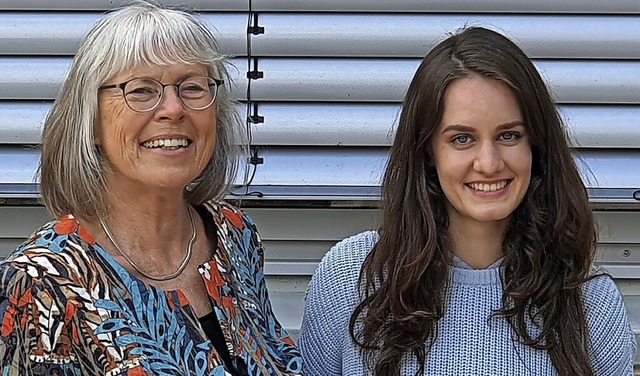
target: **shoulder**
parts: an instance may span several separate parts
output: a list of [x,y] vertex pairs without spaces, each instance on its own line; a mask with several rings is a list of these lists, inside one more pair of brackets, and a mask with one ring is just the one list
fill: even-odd
[[230,226],[236,229],[241,230],[248,228],[255,231],[255,224],[252,218],[241,209],[226,202],[212,200],[204,203],[203,206],[212,216],[217,225]]
[[318,267],[319,272],[328,271],[338,272],[343,271],[351,273],[355,270],[359,270],[363,262],[378,240],[378,234],[374,231],[368,231],[346,238],[334,245],[323,258]]
[[319,264],[311,280],[311,290],[315,286],[319,286],[321,291],[326,294],[331,294],[338,293],[342,294],[346,293],[355,298],[357,297],[357,289],[361,266],[369,253],[378,240],[378,234],[374,231],[368,231],[344,239],[336,244],[328,251]]
[[[622,374],[632,369],[636,348],[635,337],[631,328],[622,295],[613,279],[607,274],[601,274],[584,283],[582,287],[585,313],[587,320],[589,334],[590,352],[597,374]],[[599,270],[593,273],[598,274]]]
[[[620,320],[626,319],[626,311],[621,293],[616,284],[611,276],[599,270],[592,271],[592,278],[582,285],[582,292],[585,310],[588,317],[596,313],[604,320],[606,316],[610,320],[616,318]],[[598,317],[593,317],[593,319],[598,319]]]
[[62,280],[66,281],[77,278],[74,271],[85,269],[90,262],[86,252],[89,247],[95,243],[92,237],[78,223],[72,216],[68,215],[60,219],[47,223],[37,230],[24,242],[13,251],[2,263],[3,275],[13,275],[8,271],[12,269],[22,271],[32,278],[42,281]]

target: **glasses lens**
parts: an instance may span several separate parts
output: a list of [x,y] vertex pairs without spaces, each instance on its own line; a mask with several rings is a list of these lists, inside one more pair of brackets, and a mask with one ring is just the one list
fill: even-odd
[[147,111],[153,109],[158,103],[162,95],[162,87],[160,83],[154,80],[146,79],[134,79],[127,83],[124,88],[125,99],[130,108],[136,111]]
[[188,107],[194,110],[198,110],[203,109],[209,106],[214,102],[217,92],[217,84],[211,77],[191,77],[180,83],[178,88],[179,94],[184,104]]

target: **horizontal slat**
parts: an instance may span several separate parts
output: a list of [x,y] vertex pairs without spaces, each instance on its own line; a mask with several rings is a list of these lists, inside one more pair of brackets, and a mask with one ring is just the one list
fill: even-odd
[[[377,209],[347,208],[267,208],[250,207],[244,209],[259,226],[261,237],[266,244],[283,248],[271,256],[274,260],[292,257],[306,258],[309,256],[294,256],[296,248],[305,249],[313,244],[318,247],[330,245],[347,236],[375,228]],[[599,225],[601,251],[598,260],[604,263],[640,263],[640,233],[637,229],[637,225],[640,221],[640,211],[593,211]],[[40,206],[0,206],[0,238],[25,238],[34,230],[51,219],[45,208]],[[312,258],[321,255],[320,249],[313,249]],[[629,250],[629,256],[624,256],[624,249]]]
[[[36,58],[18,57],[0,57],[0,100],[50,100],[54,99],[66,76],[71,64],[71,58],[53,57],[40,57]],[[246,100],[246,87],[247,81],[246,77],[247,65],[246,59],[235,59],[231,61],[235,68],[230,66],[229,71],[235,84],[230,85],[234,97],[239,100]]]
[[[378,189],[387,159],[387,148],[281,148],[273,147],[259,151],[259,156],[264,158],[264,164],[259,165],[248,189],[251,192],[261,192],[269,199],[285,198],[290,199],[333,199],[337,200],[376,199],[379,193]],[[640,176],[640,153],[636,150],[581,150],[576,153],[578,166],[582,170],[586,185],[592,189],[590,193],[591,199],[600,203],[640,204],[639,198],[633,198],[633,192],[640,189],[640,184],[637,177]],[[38,151],[33,148],[26,148],[14,146],[1,146],[0,151],[0,160],[7,161],[0,166],[0,197],[32,197],[18,194],[8,194],[6,184],[18,184],[29,185],[33,183],[39,157]],[[239,177],[238,182],[242,181],[243,177]]]
[[[51,107],[51,102],[21,101],[12,101],[10,102],[0,102],[0,144],[39,144],[41,141],[41,133],[43,124],[46,116]],[[238,109],[241,119],[246,118],[246,104],[239,104]]]
[[374,12],[490,12],[527,12],[538,13],[542,12],[599,13],[640,13],[640,4],[634,0],[587,1],[583,0],[539,0],[535,1],[523,0],[479,0],[475,1],[461,0],[396,0],[392,1],[386,0],[327,0],[319,1],[297,0],[253,0],[252,9],[259,11],[329,11]]
[[[294,59],[267,58],[259,60],[259,69],[264,72],[264,78],[252,81],[252,99],[258,101],[340,101],[357,102],[368,101],[381,102],[400,101],[418,64],[419,60],[391,59]],[[629,78],[640,77],[640,62],[626,61],[605,62],[601,61],[538,61],[537,66],[547,78],[560,103],[640,103],[640,81]],[[5,99],[45,100],[54,98],[70,65],[70,58],[23,58],[5,57],[0,59],[0,100]],[[237,99],[246,99],[246,59],[236,59],[232,61],[238,69],[230,69],[236,81],[233,92]]]
[[[106,10],[116,8],[124,4],[128,4],[131,2],[124,0],[115,0],[111,1],[99,0],[57,0],[53,1],[49,0],[3,0],[0,4],[0,10],[61,10],[65,11],[70,10]],[[207,11],[245,11],[249,9],[249,1],[247,0],[160,0],[159,3],[175,7],[181,7],[198,11],[202,10]]]
[[[252,145],[292,146],[390,146],[393,139],[393,127],[397,122],[400,106],[395,104],[376,103],[372,104],[362,103],[259,103],[258,114],[264,117],[264,123],[252,124]],[[640,117],[640,106],[608,106],[564,105],[560,107],[570,129],[574,146],[586,148],[637,148],[640,143],[640,127],[637,121]],[[42,124],[50,107],[49,103],[12,101],[14,102],[0,102],[0,144],[39,144]],[[238,107],[242,119],[246,113],[246,104]]]
[[545,58],[640,59],[640,16],[618,16],[534,15],[422,14],[259,14],[259,24],[265,28],[265,33],[252,36],[252,54],[259,56],[314,56],[341,57],[364,56],[387,57],[422,57],[441,40],[455,30],[471,25],[487,26],[510,36],[533,58]]
[[40,142],[42,129],[45,117],[51,106],[51,103],[43,102],[19,102],[0,102],[0,144],[35,144]]
[[[36,182],[35,176],[39,162],[39,151],[34,147],[22,146],[14,146],[10,147],[0,147],[0,172],[0,184],[28,184]],[[0,197],[3,197],[2,193],[0,193]]]
[[[288,331],[291,336],[297,341],[302,320],[303,313],[305,305],[305,294],[310,278],[307,276],[289,276],[283,277],[281,276],[267,275],[266,280],[270,299],[273,307],[274,313],[280,322]],[[265,265],[265,271],[267,271],[267,265]]]
[[[346,146],[390,146],[393,139],[393,125],[397,125],[400,109],[399,105],[382,103],[374,104],[330,104],[304,104],[260,103],[257,112],[264,117],[264,123],[252,125],[253,145]],[[570,129],[574,145],[586,148],[637,148],[640,143],[640,106],[587,106],[565,105],[560,107]]]
[[[260,71],[264,72],[264,78],[252,81],[251,99],[258,101],[308,101],[389,102],[400,101],[420,61],[415,59],[299,59],[265,58],[259,60],[258,66]],[[536,62],[537,67],[547,79],[552,90],[560,103],[640,103],[640,80],[633,80],[632,77],[640,77],[640,61],[569,61],[548,60]]]
[[[267,274],[276,275],[311,275],[327,250],[331,248],[339,239],[331,240],[264,240]],[[628,244],[600,244],[596,262],[612,274],[620,278],[636,278],[640,270],[640,245]],[[25,239],[25,237],[5,238],[0,237],[0,259],[5,257]],[[370,220],[369,229],[374,228],[373,219]],[[353,230],[358,231],[368,229],[362,223],[362,228]],[[47,220],[43,218],[42,223]]]
[[[339,240],[357,233],[375,228],[377,211],[373,209],[331,208],[247,208],[246,211],[258,225],[266,250],[266,259],[270,274],[289,275],[310,275],[326,251]],[[617,278],[636,280],[640,279],[640,235],[635,226],[640,220],[640,212],[606,211],[595,211],[600,233],[600,242],[596,261]],[[51,218],[43,207],[18,207],[0,206],[0,257],[3,257],[32,232]],[[639,289],[635,295],[640,295]]]
[[[72,55],[76,53],[81,40],[91,27],[102,16],[95,13],[29,13],[8,12],[0,14],[0,54],[7,55]],[[246,35],[247,15],[242,13],[218,14],[209,13],[202,16],[203,21],[210,27],[216,37],[222,52],[235,55],[246,55],[247,40]]]
[[[487,12],[577,13],[598,13],[602,14],[629,13],[635,14],[640,13],[640,6],[636,0],[618,0],[598,1],[570,0],[539,0],[535,1],[521,0],[480,0],[470,2],[466,0],[393,0],[327,0],[319,1],[297,0],[252,0],[252,7],[253,11],[290,11],[294,12],[307,11],[382,12]],[[0,4],[0,10],[105,10],[114,8],[127,1],[121,0],[112,1],[96,0],[55,0],[3,0]],[[210,11],[241,11],[249,9],[249,0],[191,0],[187,2],[183,0],[160,0],[161,3],[174,6],[186,6],[192,9]]]
[[[346,186],[357,187],[378,186],[380,177],[386,163],[387,150],[381,148],[270,148],[260,153],[266,163],[259,166],[252,184],[258,186],[278,185],[287,186]],[[635,150],[606,151],[587,150],[578,152],[578,165],[583,168],[587,184],[591,187],[614,188],[629,188],[640,189],[640,184],[637,178],[640,174],[640,154]],[[593,178],[587,169],[586,165],[591,170]]]

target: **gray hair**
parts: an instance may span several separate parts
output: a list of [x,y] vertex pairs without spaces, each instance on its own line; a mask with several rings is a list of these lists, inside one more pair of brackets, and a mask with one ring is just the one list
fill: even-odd
[[103,157],[95,144],[94,127],[98,114],[98,88],[106,81],[122,71],[146,65],[168,65],[178,63],[207,65],[210,76],[225,80],[225,84],[220,87],[215,104],[217,112],[217,141],[214,154],[206,167],[184,193],[185,200],[194,205],[213,199],[221,199],[227,192],[236,172],[242,128],[235,103],[229,96],[229,75],[226,68],[227,58],[219,52],[215,38],[203,22],[185,11],[170,9],[144,2],[138,2],[109,13],[94,25],[81,44],[72,64],[68,75],[44,123],[40,169],[42,199],[48,210],[56,217],[69,213],[88,219],[106,215],[107,205],[105,196],[106,186]]

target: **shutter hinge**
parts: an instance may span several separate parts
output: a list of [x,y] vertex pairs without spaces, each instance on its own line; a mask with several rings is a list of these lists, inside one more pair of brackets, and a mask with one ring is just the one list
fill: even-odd
[[251,113],[248,117],[248,121],[253,124],[259,124],[264,123],[264,116],[260,116],[258,113],[258,104],[254,103],[252,107],[252,109]]
[[261,26],[258,25],[258,14],[254,14],[251,16],[252,24],[253,25],[248,26],[247,31],[247,33],[253,35],[257,35],[264,34],[265,32],[265,28]]
[[264,73],[258,69],[258,60],[257,58],[253,58],[253,65],[252,63],[250,69],[247,73],[247,78],[252,79],[260,79],[264,77]]

